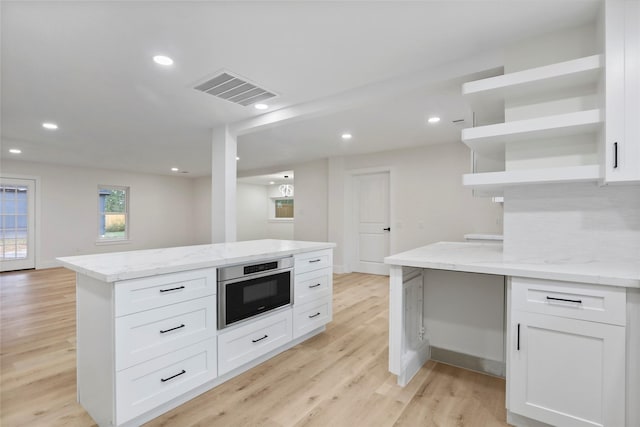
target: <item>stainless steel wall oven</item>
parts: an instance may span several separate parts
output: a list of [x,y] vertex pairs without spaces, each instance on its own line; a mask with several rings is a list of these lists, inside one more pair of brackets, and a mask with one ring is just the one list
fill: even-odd
[[284,306],[291,305],[293,301],[293,257],[289,257],[258,263],[231,266],[218,269],[218,329],[222,329],[234,323],[260,315]]

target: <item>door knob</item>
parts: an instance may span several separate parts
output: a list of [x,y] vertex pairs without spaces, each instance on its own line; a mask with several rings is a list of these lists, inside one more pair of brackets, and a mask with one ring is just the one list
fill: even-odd
[[390,231],[391,229],[389,226],[388,228],[384,228],[383,231]]

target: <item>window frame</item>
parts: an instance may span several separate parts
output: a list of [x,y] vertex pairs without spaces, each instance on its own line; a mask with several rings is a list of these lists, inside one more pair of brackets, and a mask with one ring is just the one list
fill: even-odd
[[[270,197],[270,201],[269,222],[293,222],[295,218],[295,206],[294,197],[288,197],[282,196],[280,197]],[[277,201],[281,200],[289,200],[293,202],[294,208],[292,214],[294,215],[291,217],[276,217],[276,211]]]
[[[130,241],[130,186],[106,185],[97,185],[97,232],[96,245],[122,244]],[[104,190],[115,190],[124,191],[125,197],[125,209],[123,213],[125,217],[125,228],[123,237],[106,237],[100,234],[101,230],[101,219],[105,216],[106,212],[102,210],[100,197],[100,192]]]

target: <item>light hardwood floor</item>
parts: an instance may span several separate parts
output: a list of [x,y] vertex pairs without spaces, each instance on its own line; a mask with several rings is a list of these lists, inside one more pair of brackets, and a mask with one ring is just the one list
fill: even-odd
[[[150,422],[148,426],[263,426],[267,427],[336,426],[354,427],[381,426],[505,426],[505,382],[500,379],[429,361],[405,389],[398,387],[388,370],[388,278],[355,273],[334,276],[334,319],[325,332],[231,380]],[[0,422],[2,426],[90,426],[96,425],[76,401],[75,350],[75,274],[65,269],[35,271],[0,274],[1,322],[1,379]]]

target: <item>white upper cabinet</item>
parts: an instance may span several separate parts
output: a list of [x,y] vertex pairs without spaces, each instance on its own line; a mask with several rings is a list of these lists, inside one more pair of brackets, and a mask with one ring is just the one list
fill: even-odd
[[636,0],[607,0],[605,4],[606,88],[604,151],[602,157],[605,183],[628,182],[640,182],[640,3]]

